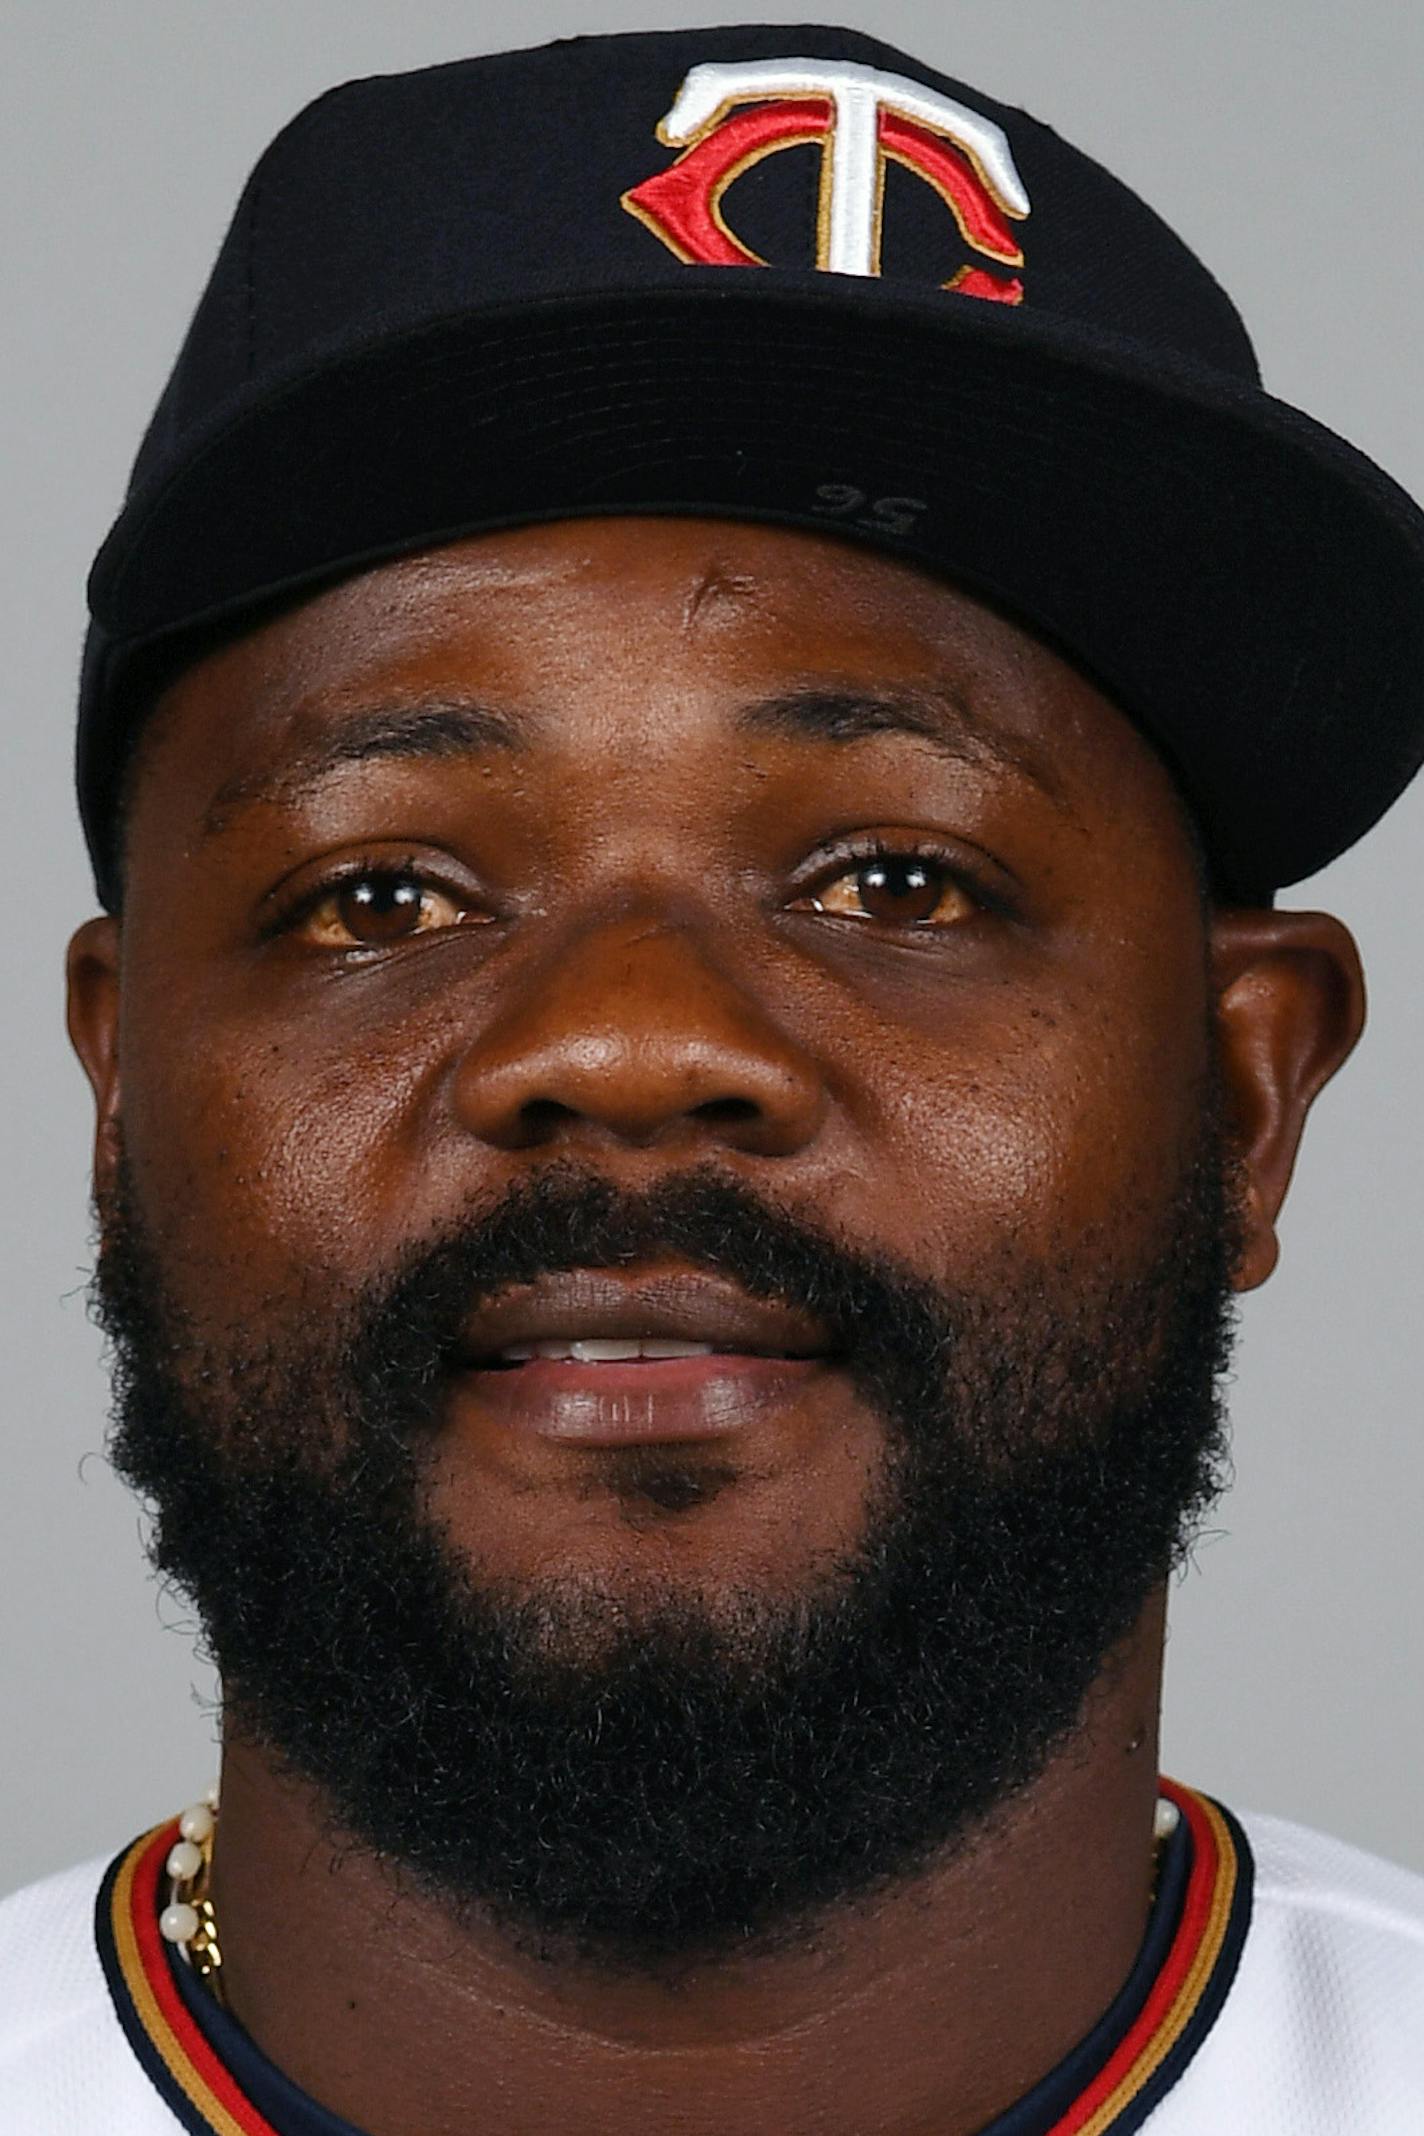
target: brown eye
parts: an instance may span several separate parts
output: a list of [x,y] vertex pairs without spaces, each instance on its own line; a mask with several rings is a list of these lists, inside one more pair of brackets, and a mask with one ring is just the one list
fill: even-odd
[[976,909],[974,900],[954,881],[945,865],[924,855],[881,853],[820,884],[807,901],[811,910],[898,926],[944,924],[970,916]]
[[452,897],[411,875],[391,872],[376,872],[353,878],[324,894],[308,911],[299,929],[321,947],[381,946],[459,923],[467,915]]

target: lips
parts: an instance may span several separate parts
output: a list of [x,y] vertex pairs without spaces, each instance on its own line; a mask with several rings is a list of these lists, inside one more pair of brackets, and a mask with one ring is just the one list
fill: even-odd
[[676,1268],[637,1271],[577,1270],[560,1273],[505,1293],[470,1318],[457,1354],[463,1414],[474,1429],[500,1429],[585,1448],[713,1439],[777,1424],[832,1361],[828,1330],[814,1318],[773,1302],[755,1300],[725,1279]]

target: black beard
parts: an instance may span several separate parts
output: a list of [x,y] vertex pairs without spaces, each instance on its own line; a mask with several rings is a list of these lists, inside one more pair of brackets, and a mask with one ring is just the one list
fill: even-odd
[[[944,1858],[1041,1770],[1079,1718],[1090,1685],[1191,1541],[1226,1469],[1219,1382],[1230,1360],[1237,1187],[1214,1085],[1175,1196],[1150,1228],[1159,1246],[1128,1279],[1081,1245],[1048,1266],[1002,1255],[966,1289],[938,1289],[905,1265],[828,1240],[706,1168],[631,1200],[567,1164],[534,1175],[459,1236],[428,1245],[366,1295],[295,1311],[261,1343],[200,1336],[170,1302],[159,1255],[126,1173],[104,1207],[96,1300],[115,1352],[116,1467],[155,1506],[152,1559],[196,1603],[235,1727],[320,1792],[336,1830],[407,1871],[428,1894],[491,1919],[526,1951],[646,1975],[808,1941],[826,1916]],[[887,1435],[861,1547],[795,1595],[670,1593],[638,1603],[584,1581],[497,1588],[459,1555],[427,1505],[441,1396],[461,1325],[478,1301],[543,1272],[677,1258],[820,1316]],[[674,1509],[696,1482],[677,1448],[642,1449],[624,1487]]]

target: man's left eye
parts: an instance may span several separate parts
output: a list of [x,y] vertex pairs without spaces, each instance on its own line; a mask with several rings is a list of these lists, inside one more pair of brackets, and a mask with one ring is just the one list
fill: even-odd
[[459,900],[428,882],[408,873],[374,872],[350,878],[318,896],[297,921],[295,931],[318,946],[340,948],[381,946],[458,924],[469,916]]
[[853,864],[826,878],[794,902],[792,908],[901,926],[947,925],[972,916],[979,909],[974,898],[957,880],[945,864],[925,855],[883,853]]

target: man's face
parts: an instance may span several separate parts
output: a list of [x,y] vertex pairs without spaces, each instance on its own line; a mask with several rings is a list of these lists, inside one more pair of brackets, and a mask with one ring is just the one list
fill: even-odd
[[[1144,741],[1086,681],[1019,629],[921,573],[826,539],[701,521],[603,520],[488,535],[352,579],[203,660],[170,689],[145,738],[129,822],[120,1045],[122,1163],[101,1176],[106,1294],[127,1392],[119,1455],[160,1504],[160,1551],[199,1596],[237,1718],[327,1789],[341,1816],[460,1895],[626,1955],[773,1927],[944,1846],[1039,1764],[1165,1568],[1210,1485],[1233,1226],[1195,863],[1169,779]],[[459,1858],[399,1819],[421,1743],[400,1741],[399,1712],[429,1693],[422,1741],[444,1821],[479,1809],[488,1843]],[[583,1820],[540,1889],[509,1862],[533,1790],[547,1825]],[[536,1345],[637,1338],[712,1349],[664,1358],[524,1357]],[[303,1583],[336,1678],[273,1633]],[[701,1784],[730,1809],[722,1846],[680,1872]],[[636,1760],[664,1761],[664,1802],[626,1802]],[[806,1786],[778,1823],[773,1782],[789,1757]],[[880,1703],[859,1740],[845,1716]]]

